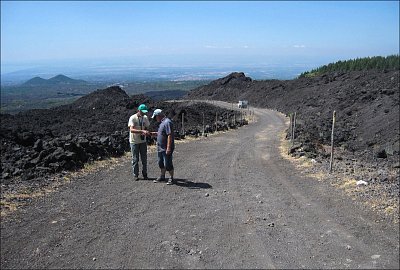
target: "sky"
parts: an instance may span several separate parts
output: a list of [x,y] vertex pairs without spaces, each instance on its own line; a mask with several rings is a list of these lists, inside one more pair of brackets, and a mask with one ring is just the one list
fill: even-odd
[[385,56],[399,53],[399,1],[216,1],[43,1],[1,1],[1,54],[2,74],[10,66],[24,66],[37,63],[74,63],[78,61],[91,61],[116,62],[148,66],[175,65],[179,66],[232,65],[276,65],[310,63],[324,63],[370,56]]

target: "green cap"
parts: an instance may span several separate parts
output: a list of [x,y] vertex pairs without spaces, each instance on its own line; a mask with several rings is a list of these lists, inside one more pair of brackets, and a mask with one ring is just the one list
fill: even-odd
[[148,111],[148,109],[146,105],[145,104],[141,104],[140,106],[139,104],[138,110],[139,110],[144,113],[147,113]]

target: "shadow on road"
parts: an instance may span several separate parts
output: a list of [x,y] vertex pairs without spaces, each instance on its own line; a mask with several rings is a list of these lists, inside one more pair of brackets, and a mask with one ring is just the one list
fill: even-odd
[[[175,178],[175,185],[192,189],[208,189],[213,187],[211,185],[207,183],[195,182],[190,181],[186,179]],[[150,177],[146,180],[148,181],[152,181],[156,179],[155,177],[153,178]],[[166,178],[166,180],[160,182],[166,183],[166,182],[168,178]]]
[[175,185],[183,187],[186,187],[192,189],[206,189],[211,188],[213,187],[209,184],[208,183],[194,182],[184,179],[175,178],[176,183],[175,184]]

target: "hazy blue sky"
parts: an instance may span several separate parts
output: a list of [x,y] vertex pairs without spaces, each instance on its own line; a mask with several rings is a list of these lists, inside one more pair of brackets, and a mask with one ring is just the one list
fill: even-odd
[[130,2],[82,1],[28,2],[1,1],[1,64],[34,63],[46,60],[63,61],[85,59],[108,59],[146,65],[207,65],[228,63],[240,65],[253,64],[269,64],[334,61],[359,57],[398,54],[399,50],[399,1],[311,2],[286,2],[258,1],[252,2],[230,1],[213,2],[209,1],[167,2]]

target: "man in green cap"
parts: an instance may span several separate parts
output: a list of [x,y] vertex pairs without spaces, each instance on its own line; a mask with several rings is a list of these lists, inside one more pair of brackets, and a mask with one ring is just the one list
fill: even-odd
[[139,179],[139,155],[142,162],[142,171],[143,179],[148,180],[147,171],[147,147],[146,136],[150,136],[150,132],[147,130],[150,124],[146,113],[148,113],[148,107],[144,104],[139,105],[137,113],[136,113],[130,117],[128,123],[129,131],[129,140],[131,149],[132,159],[132,165],[134,178],[137,182]]

